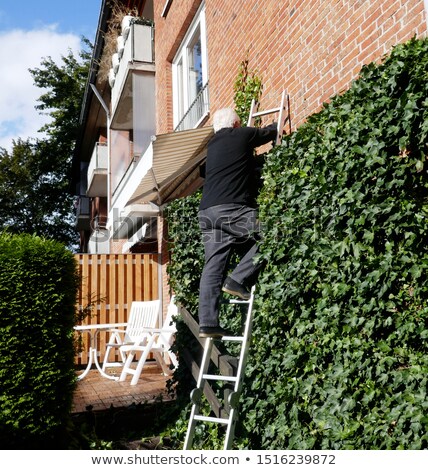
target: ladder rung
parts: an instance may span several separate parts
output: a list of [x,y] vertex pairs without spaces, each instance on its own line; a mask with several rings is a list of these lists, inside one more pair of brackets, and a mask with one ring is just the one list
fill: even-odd
[[224,424],[228,424],[229,422],[229,420],[224,418],[219,418],[211,417],[200,415],[195,415],[193,420],[211,422]]
[[250,299],[248,300],[244,300],[231,299],[225,303],[234,304],[248,304],[250,303]]
[[224,341],[229,341],[234,342],[232,341],[239,342],[243,342],[244,339],[243,336],[224,336],[220,339]]
[[212,380],[219,380],[226,381],[235,382],[237,381],[237,377],[233,376],[214,375],[208,374],[204,374],[203,377],[203,379]]
[[278,108],[274,108],[267,110],[256,112],[252,114],[252,117],[256,117],[265,115],[270,114],[277,112],[278,112],[283,108],[279,107]]

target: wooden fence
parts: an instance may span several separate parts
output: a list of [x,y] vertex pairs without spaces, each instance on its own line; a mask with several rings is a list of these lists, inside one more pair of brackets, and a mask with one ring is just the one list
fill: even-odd
[[[82,325],[106,323],[117,323],[126,322],[132,301],[154,300],[159,298],[158,282],[159,254],[78,254],[76,257],[80,282],[80,287],[78,295],[78,307],[80,311],[89,311],[89,315],[81,321]],[[87,352],[89,348],[88,333],[77,334],[81,343],[81,351],[76,358],[76,365],[87,365]],[[101,332],[98,337],[100,355],[98,360],[102,361],[107,337],[107,333]]]

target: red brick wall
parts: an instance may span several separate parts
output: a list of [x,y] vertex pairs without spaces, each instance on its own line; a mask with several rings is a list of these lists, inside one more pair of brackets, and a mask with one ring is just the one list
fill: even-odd
[[[236,79],[239,65],[248,53],[249,69],[258,73],[263,82],[262,109],[277,106],[283,89],[287,89],[290,99],[292,129],[296,129],[303,121],[333,95],[347,89],[363,65],[380,59],[391,50],[392,46],[410,39],[414,35],[421,37],[427,35],[427,24],[423,0],[291,0],[286,2],[281,0],[205,0],[211,113],[224,106],[233,106],[233,85]],[[156,75],[157,133],[172,132],[173,124],[172,85],[172,61],[200,5],[203,0],[173,0],[166,18],[160,17],[166,1],[154,1]],[[169,256],[166,243],[167,229],[160,216],[158,230],[158,248],[161,258],[162,280],[162,295],[166,308],[170,293],[166,270]]]
[[124,245],[127,241],[126,239],[122,239],[114,240],[116,239],[111,239],[110,242],[110,252],[113,253],[122,254]]
[[[290,96],[292,126],[293,130],[333,95],[347,89],[352,79],[356,78],[362,65],[377,60],[390,51],[392,46],[410,39],[415,34],[419,37],[427,35],[427,27],[423,0],[292,0],[288,1],[268,0],[206,0],[206,15],[211,111],[233,104],[233,84],[237,76],[239,63],[243,60],[248,50],[249,70],[257,70],[262,79],[264,87],[261,107],[268,108],[278,104],[282,89],[286,88]],[[157,132],[172,131],[172,103],[171,62],[184,35],[200,4],[201,0],[174,0],[166,18],[159,18],[165,2],[155,2],[157,89]]]

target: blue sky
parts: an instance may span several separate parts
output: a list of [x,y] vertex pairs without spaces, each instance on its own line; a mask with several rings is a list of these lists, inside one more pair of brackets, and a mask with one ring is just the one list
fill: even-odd
[[61,64],[61,56],[66,55],[70,49],[76,54],[80,49],[82,35],[94,42],[102,0],[22,0],[16,1],[0,0],[0,147],[10,150],[14,139],[19,137],[23,139],[40,137],[38,131],[46,121],[46,116],[41,116],[35,108],[38,98],[43,91],[35,87],[28,69],[39,67],[43,57],[49,57]]
[[17,28],[25,30],[40,29],[48,25],[57,25],[59,31],[63,33],[70,33],[78,36],[84,35],[93,41],[97,25],[102,0],[24,0],[14,1],[2,0],[0,3],[0,31],[15,29]]

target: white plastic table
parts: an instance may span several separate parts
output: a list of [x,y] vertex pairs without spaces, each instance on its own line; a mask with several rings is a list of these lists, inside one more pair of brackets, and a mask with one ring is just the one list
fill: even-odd
[[94,363],[95,365],[101,375],[106,378],[113,380],[118,380],[118,378],[107,374],[103,371],[99,363],[97,355],[98,349],[98,345],[97,338],[100,331],[118,327],[123,327],[127,325],[127,323],[113,323],[109,324],[104,324],[82,325],[75,326],[74,329],[77,331],[87,331],[89,335],[90,339],[90,347],[88,353],[88,363],[83,373],[78,376],[77,380],[83,379],[89,372],[89,371]]

